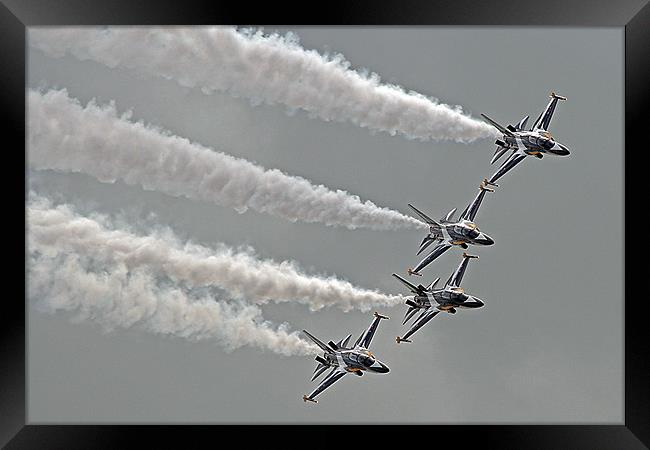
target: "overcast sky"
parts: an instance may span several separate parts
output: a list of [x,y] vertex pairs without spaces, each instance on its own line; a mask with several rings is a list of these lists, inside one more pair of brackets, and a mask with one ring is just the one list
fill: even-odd
[[[481,258],[472,261],[462,283],[466,291],[484,300],[485,308],[436,317],[407,344],[396,345],[395,336],[402,333],[403,306],[379,310],[392,318],[381,324],[371,348],[391,369],[390,374],[346,377],[319,397],[318,405],[302,403],[301,397],[316,386],[309,381],[316,363],[310,357],[285,357],[248,347],[228,353],[213,342],[194,343],[131,329],[104,333],[95,323],[74,321],[66,314],[48,315],[29,307],[28,358],[28,416],[31,423],[123,423],[127,422],[210,423],[398,423],[622,423],[623,419],[623,137],[623,28],[617,28],[297,27],[278,31],[295,31],[306,49],[342,52],[354,67],[377,72],[382,79],[459,106],[476,118],[483,112],[503,124],[515,123],[527,113],[534,119],[547,103],[549,90],[569,97],[558,106],[549,131],[572,151],[570,157],[529,158],[502,179],[496,193],[487,195],[476,221],[497,243],[491,247],[470,249]],[[409,201],[438,218],[455,206],[462,210],[473,197],[480,181],[496,169],[489,164],[495,145],[482,139],[472,144],[409,141],[403,137],[371,132],[348,123],[329,123],[298,113],[290,117],[281,106],[253,106],[245,99],[180,87],[175,81],[140,77],[126,69],[111,69],[91,61],[82,62],[70,56],[55,59],[28,48],[28,87],[62,87],[84,103],[95,97],[101,102],[115,101],[119,111],[133,108],[133,116],[209,147],[337,189],[343,189],[375,203],[407,213]],[[363,287],[406,293],[390,275],[414,265],[422,232],[351,230],[299,223],[251,211],[240,214],[228,208],[145,190],[122,183],[104,184],[87,175],[29,171],[30,187],[40,194],[78,207],[79,211],[119,215],[134,226],[165,225],[186,239],[205,244],[252,245],[262,257],[295,260],[316,273],[335,274]],[[304,305],[270,304],[263,307],[265,318],[298,330],[304,328],[325,340],[359,334],[370,322],[371,314],[330,309],[312,313]],[[461,250],[452,249],[424,270],[423,281],[446,280],[460,260]]]

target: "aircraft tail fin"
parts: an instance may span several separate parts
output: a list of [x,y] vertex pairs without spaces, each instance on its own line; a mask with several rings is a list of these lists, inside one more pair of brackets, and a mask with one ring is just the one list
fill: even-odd
[[419,210],[409,203],[408,205],[424,222],[428,224],[439,228],[440,224],[436,221]]
[[411,292],[415,294],[419,294],[421,293],[419,287],[411,283],[407,280],[395,273],[391,274],[408,288]]
[[506,128],[499,124],[495,121],[484,114],[481,114],[482,117],[492,125],[496,128],[502,133],[509,136],[514,137],[512,131]]
[[327,345],[311,334],[305,330],[301,331],[308,337],[319,347],[326,353],[331,353],[333,352],[331,348]]

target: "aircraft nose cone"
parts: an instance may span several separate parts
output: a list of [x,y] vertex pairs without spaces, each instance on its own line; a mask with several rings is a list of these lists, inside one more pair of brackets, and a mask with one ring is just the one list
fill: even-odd
[[494,240],[489,236],[485,234],[482,235],[480,239],[480,243],[483,245],[492,245],[494,244]]
[[370,365],[371,370],[377,373],[387,373],[391,370],[387,366],[379,361],[375,361],[371,367]]
[[561,144],[557,143],[553,149],[551,150],[557,155],[562,156],[566,156],[570,154],[570,152],[567,147]]
[[470,309],[480,308],[484,306],[484,302],[478,298],[470,295],[467,300],[461,305],[466,308],[472,308]]

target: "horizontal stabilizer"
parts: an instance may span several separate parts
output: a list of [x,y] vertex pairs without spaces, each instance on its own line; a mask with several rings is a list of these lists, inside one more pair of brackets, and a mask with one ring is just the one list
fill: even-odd
[[415,314],[417,312],[418,308],[414,306],[411,306],[407,311],[403,320],[403,325],[407,323]]
[[453,209],[449,211],[445,217],[442,219],[445,221],[451,221],[453,216],[457,209],[458,208],[453,208]]
[[407,339],[404,339],[398,336],[396,338],[396,342],[399,344],[403,342],[408,343],[410,343],[413,342]]
[[498,160],[507,152],[508,148],[509,147],[503,147],[501,146],[496,149],[493,157],[491,161],[490,162],[491,165],[495,163]]
[[337,344],[338,347],[341,348],[345,348],[347,345],[349,341],[352,336],[350,333],[346,338],[340,340]]
[[316,369],[312,378],[310,381],[314,381],[317,378],[324,372],[325,372],[328,367],[328,366],[320,364],[316,367]]
[[567,99],[566,97],[556,94],[553,92],[551,92],[549,96],[549,97],[554,98],[556,98],[563,101],[566,101]]
[[374,317],[382,319],[389,319],[389,317],[378,313],[379,312],[374,312]]
[[528,114],[521,119],[521,121],[517,124],[516,128],[519,130],[524,130],[527,122],[529,118]]
[[425,249],[429,247],[432,243],[436,241],[436,239],[431,237],[428,234],[422,241],[418,250],[417,255],[421,254]]
[[310,401],[308,402],[318,403],[318,401],[309,397],[306,396],[308,395],[303,395],[303,401],[305,402]]
[[471,255],[465,252],[464,252],[462,256],[465,258],[479,258],[479,256],[475,255]]
[[440,277],[438,277],[426,287],[426,290],[429,291],[433,290],[435,286],[438,282],[440,279]]

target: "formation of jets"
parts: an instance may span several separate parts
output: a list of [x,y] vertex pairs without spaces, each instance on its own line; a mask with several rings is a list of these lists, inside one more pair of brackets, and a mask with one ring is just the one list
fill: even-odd
[[[550,101],[529,130],[525,128],[529,115],[522,118],[517,125],[503,126],[484,114],[481,115],[504,135],[495,141],[497,147],[490,164],[494,163],[511,149],[510,155],[490,178],[483,179],[479,186],[479,192],[457,219],[453,218],[457,208],[452,209],[441,219],[436,221],[413,205],[408,204],[419,219],[429,225],[429,231],[420,244],[417,255],[421,254],[435,243],[427,255],[414,267],[407,270],[408,275],[422,276],[421,271],[454,245],[466,250],[470,246],[488,246],[494,244],[494,240],[479,229],[475,222],[475,218],[487,192],[494,192],[495,182],[530,155],[542,160],[544,155],[568,156],[570,152],[567,147],[555,140],[548,130],[549,125],[558,102],[567,98],[551,92]],[[476,309],[484,306],[484,302],[477,297],[465,293],[461,283],[470,259],[479,257],[463,252],[461,262],[442,288],[436,289],[439,277],[425,287],[421,284],[416,285],[397,274],[393,273],[394,277],[409,289],[413,296],[404,301],[407,308],[402,325],[406,324],[417,315],[410,327],[403,336],[396,338],[397,343],[411,342],[410,338],[439,313],[455,314],[458,309]],[[389,318],[375,312],[373,322],[361,335],[352,347],[348,347],[351,334],[337,343],[330,341],[325,344],[303,329],[304,334],[323,350],[323,355],[315,358],[318,363],[312,381],[329,369],[329,373],[311,394],[303,396],[304,401],[318,402],[314,398],[349,372],[361,377],[364,372],[387,373],[389,368],[377,359],[368,349],[380,321]]]

